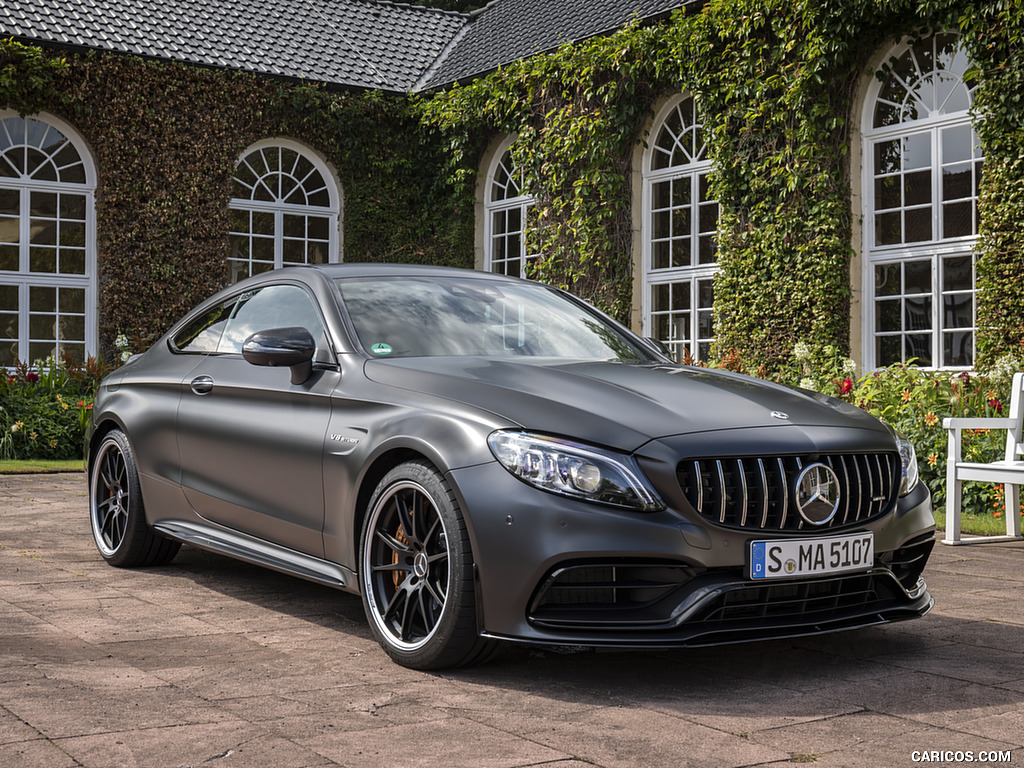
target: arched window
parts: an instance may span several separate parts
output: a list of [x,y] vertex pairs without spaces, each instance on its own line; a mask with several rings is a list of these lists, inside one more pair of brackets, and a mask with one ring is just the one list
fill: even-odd
[[230,279],[232,283],[249,276],[287,265],[318,264],[338,261],[338,233],[341,204],[341,194],[333,175],[325,163],[300,144],[286,140],[263,141],[249,149],[238,162],[233,179],[231,231]]
[[13,365],[18,360],[30,363],[67,356],[80,363],[94,350],[95,328],[95,220],[94,205],[95,173],[84,144],[68,125],[51,116],[22,117],[13,112],[0,110],[0,367]]
[[868,93],[863,126],[865,253],[865,285],[870,298],[864,318],[867,367],[879,367],[913,359],[926,368],[961,368],[973,366],[975,356],[975,275],[973,250],[978,232],[977,200],[982,167],[981,147],[969,115],[974,84],[966,79],[969,61],[956,36],[944,34],[896,47]]
[[709,197],[708,179],[711,169],[697,107],[692,97],[680,96],[669,102],[656,117],[653,134],[655,138],[645,153],[643,172],[643,333],[668,345],[676,359],[681,360],[688,355],[696,359],[708,359],[713,338],[713,277],[716,272],[718,203]]
[[532,255],[527,253],[526,238],[526,227],[527,211],[534,202],[533,197],[523,192],[523,173],[515,166],[510,147],[514,139],[508,139],[499,151],[488,175],[485,190],[485,228],[484,267],[487,271],[520,277],[525,276],[525,268]]

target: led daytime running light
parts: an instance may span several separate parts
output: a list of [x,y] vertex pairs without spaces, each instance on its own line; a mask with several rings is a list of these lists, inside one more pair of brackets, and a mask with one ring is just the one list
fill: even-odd
[[500,431],[492,434],[487,440],[497,460],[512,474],[527,483],[547,491],[606,504],[647,511],[661,509],[665,506],[644,478],[634,459],[629,456],[553,438],[518,432]]

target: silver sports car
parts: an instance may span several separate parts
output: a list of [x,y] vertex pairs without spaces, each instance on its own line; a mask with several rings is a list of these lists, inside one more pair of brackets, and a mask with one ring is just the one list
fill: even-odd
[[845,402],[725,372],[675,365],[647,342],[579,300],[549,286],[472,271],[413,266],[348,264],[284,269],[250,278],[205,301],[148,350],[112,373],[100,386],[87,443],[91,528],[101,555],[115,567],[165,564],[186,543],[361,595],[372,632],[395,662],[425,670],[486,659],[502,641],[616,647],[684,647],[826,632],[922,616],[933,604],[921,575],[934,541],[930,495],[919,479],[912,445],[885,425]]

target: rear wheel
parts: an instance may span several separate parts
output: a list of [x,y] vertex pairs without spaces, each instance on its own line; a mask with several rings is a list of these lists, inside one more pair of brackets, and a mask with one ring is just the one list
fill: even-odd
[[104,437],[91,464],[89,484],[91,529],[98,549],[107,562],[117,567],[133,567],[159,565],[170,561],[180,549],[180,543],[164,538],[150,528],[146,521],[137,467],[131,445],[123,431],[113,430]]
[[371,499],[361,538],[361,576],[364,607],[374,636],[394,661],[409,667],[425,670],[480,662],[490,656],[496,644],[479,635],[472,555],[468,533],[455,497],[446,481],[429,463],[416,461],[400,465],[383,477]]

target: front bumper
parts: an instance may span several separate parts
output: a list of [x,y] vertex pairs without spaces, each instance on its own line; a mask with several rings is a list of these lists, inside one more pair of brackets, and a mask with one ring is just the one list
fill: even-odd
[[450,478],[466,514],[478,569],[482,631],[489,636],[527,643],[628,647],[672,647],[710,645],[821,633],[924,616],[934,604],[920,576],[935,541],[930,496],[923,484],[900,503],[896,511],[857,530],[871,530],[875,538],[875,566],[868,571],[816,577],[753,582],[746,577],[749,540],[765,536],[713,526],[691,514],[670,510],[652,513],[634,512],[581,502],[530,488],[494,462],[453,471]]

